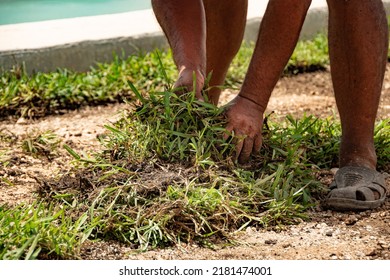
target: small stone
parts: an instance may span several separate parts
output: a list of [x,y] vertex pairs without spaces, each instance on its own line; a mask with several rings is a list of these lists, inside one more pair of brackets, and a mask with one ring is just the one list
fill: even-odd
[[346,219],[345,224],[348,225],[354,225],[358,220],[358,219],[355,215],[351,215]]
[[320,223],[316,225],[317,230],[318,229],[324,228],[328,225],[325,223]]
[[325,235],[329,237],[333,236],[333,231],[331,230],[327,230],[325,233]]
[[268,245],[274,245],[278,242],[277,241],[276,239],[267,239],[269,240],[265,240],[265,244]]
[[387,249],[390,248],[390,243],[383,240],[379,240],[378,243],[379,244],[381,248]]
[[246,230],[245,230],[247,234],[249,234],[253,233],[253,231],[252,227],[247,227]]
[[376,249],[374,248],[368,248],[370,249],[366,249],[364,252],[366,256],[375,256],[376,254]]
[[16,123],[16,124],[23,125],[27,124],[28,122],[24,117],[20,117]]

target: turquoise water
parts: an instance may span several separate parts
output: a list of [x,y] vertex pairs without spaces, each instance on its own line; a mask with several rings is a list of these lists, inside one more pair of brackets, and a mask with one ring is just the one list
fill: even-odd
[[31,22],[56,19],[60,19],[77,17],[119,13],[124,12],[146,9],[151,8],[151,0],[0,0],[0,25],[27,22]]

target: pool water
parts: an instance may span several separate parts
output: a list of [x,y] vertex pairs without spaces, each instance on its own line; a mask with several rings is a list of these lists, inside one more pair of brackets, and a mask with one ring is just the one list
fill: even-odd
[[151,8],[151,0],[0,0],[0,25],[39,21],[56,19],[60,19],[77,17],[119,13],[139,10]]

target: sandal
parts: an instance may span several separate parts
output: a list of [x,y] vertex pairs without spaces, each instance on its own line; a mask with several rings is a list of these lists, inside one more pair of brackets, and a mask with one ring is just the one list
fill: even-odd
[[385,202],[387,191],[385,180],[382,174],[374,170],[364,167],[347,166],[338,170],[333,181],[330,186],[331,191],[324,202],[324,207],[339,210],[356,210],[358,211],[372,209],[379,207]]

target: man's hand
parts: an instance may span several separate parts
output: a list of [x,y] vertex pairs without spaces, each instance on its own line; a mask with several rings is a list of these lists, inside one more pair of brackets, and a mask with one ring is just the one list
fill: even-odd
[[[229,103],[226,113],[228,123],[226,129],[232,133],[234,133],[234,137],[237,139],[235,143],[236,145],[236,155],[239,163],[244,163],[248,161],[251,154],[259,152],[262,144],[262,134],[261,136],[263,121],[263,109],[257,104],[250,100],[239,95]],[[225,138],[230,137],[227,134]]]
[[204,75],[198,70],[193,70],[183,67],[180,70],[178,79],[174,85],[175,92],[178,94],[182,94],[184,93],[193,91],[195,85],[195,95],[197,99],[203,101],[203,97],[201,92],[203,88],[205,81]]

